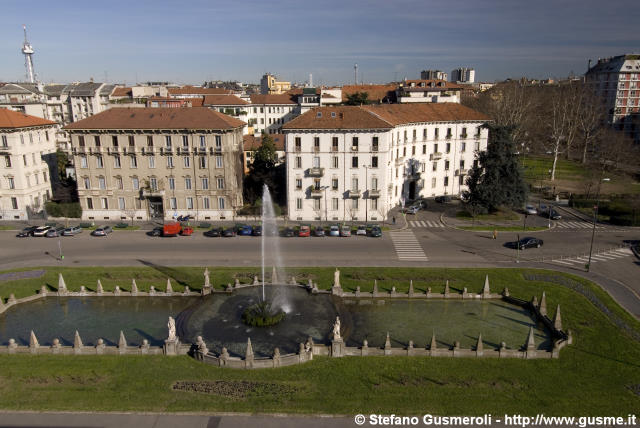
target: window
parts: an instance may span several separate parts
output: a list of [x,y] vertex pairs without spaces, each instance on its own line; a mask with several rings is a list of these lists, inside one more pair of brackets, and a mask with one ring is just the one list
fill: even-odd
[[445,170],[449,170],[450,162],[449,160],[445,160]]
[[[184,148],[188,148],[189,146],[189,140],[187,135],[182,135],[182,145]],[[201,140],[201,144],[202,146],[202,142]],[[202,140],[202,135],[201,138]]]
[[173,177],[169,177],[168,180],[169,189],[171,190],[175,190],[175,178]]
[[313,186],[315,190],[321,190],[321,180],[318,178],[316,178],[315,177]]
[[113,135],[115,136],[112,136],[112,146],[114,147],[118,147],[118,139],[117,135]]
[[223,168],[223,156],[216,156],[216,168]]
[[27,175],[26,176],[27,187],[30,187],[31,186],[30,177],[31,176]]
[[302,160],[300,156],[296,156],[295,159],[295,168],[302,168]]
[[296,209],[298,210],[302,210],[303,202],[302,198],[296,198]]
[[206,209],[210,209],[210,201],[209,197],[203,197],[203,208]]
[[11,163],[11,157],[9,155],[5,155],[5,167],[10,168],[11,168],[12,164]]
[[447,132],[446,137],[448,139],[452,137],[452,128],[447,128]]
[[412,134],[414,142],[417,138],[417,130],[415,129],[413,129],[413,133]]
[[132,186],[133,190],[139,190],[139,179],[137,177],[133,177],[132,180]]
[[447,187],[448,185],[449,178],[450,177],[446,176],[444,178],[444,186]]
[[459,175],[459,184],[460,186],[464,185],[464,181],[465,175]]
[[2,141],[2,145],[3,147],[7,147],[8,146],[8,142],[7,137],[6,135],[2,135],[1,140]]
[[131,135],[129,136],[128,137],[128,143],[130,147],[134,147],[135,146],[135,142],[134,137],[135,136]]
[[299,152],[300,150],[301,152],[301,138],[299,137],[295,137],[294,143],[295,147],[295,151]]
[[106,198],[101,198],[101,205],[102,209],[108,209],[108,199]]
[[152,177],[150,179],[150,187],[152,191],[156,191],[158,190],[158,186],[157,179],[158,178]]
[[121,168],[121,160],[119,155],[114,155],[114,168]]
[[204,190],[208,190],[209,188],[209,182],[208,178],[204,177],[201,179],[202,189]]
[[13,177],[9,177],[7,178],[8,184],[9,189],[15,189],[15,182]]
[[[202,169],[206,169],[207,165],[207,160],[206,156],[199,156],[199,168]],[[222,158],[222,156],[217,156],[216,159],[217,162],[217,158],[223,159]]]
[[460,168],[463,169],[464,169],[465,165],[465,161],[464,160],[460,160]]
[[437,127],[434,131],[434,139],[436,139],[436,141],[439,137],[439,130]]
[[378,178],[376,177],[372,177],[371,186],[372,190],[378,190]]
[[17,199],[16,197],[12,197],[11,200],[12,205],[12,209],[17,210],[18,208],[18,204]]
[[171,136],[167,135],[169,136],[165,136],[165,145],[167,149],[171,149],[172,147],[172,143]]
[[351,209],[354,210],[358,210],[359,206],[358,199],[356,198],[351,200]]
[[377,210],[378,208],[378,199],[376,198],[372,199],[371,200],[371,209],[373,210]]
[[414,146],[412,146],[412,155],[413,157],[416,153],[416,147]]
[[358,158],[357,156],[353,156],[352,159],[352,168],[357,168],[358,166]]
[[117,177],[115,178],[116,182],[116,185],[117,189],[122,190],[123,190],[123,179],[121,177]]
[[171,197],[169,201],[170,201],[170,209],[172,210],[176,210],[177,208],[177,199],[175,197]]
[[218,177],[216,180],[216,184],[218,189],[224,189],[225,187],[224,178],[222,177]]
[[302,188],[302,179],[300,178],[296,178],[295,181],[295,187],[297,190],[301,190]]
[[427,138],[427,128],[424,128],[423,131],[423,140],[426,140]]
[[84,136],[79,136],[78,139],[78,143],[79,147],[85,147],[85,141]]
[[313,162],[313,168],[319,168],[320,166],[320,157],[316,156],[314,156],[312,160]]
[[81,168],[88,168],[87,156],[83,155],[81,156],[80,157],[80,164]]
[[379,137],[375,136],[372,139],[372,151],[378,151],[379,147]]
[[107,189],[106,188],[106,182],[105,177],[101,176],[99,178],[98,176],[99,184],[99,188],[103,190]]
[[435,171],[433,172],[437,171],[437,164],[438,164],[437,162],[433,162],[432,165],[432,171]]
[[219,197],[218,200],[218,205],[219,209],[225,209],[225,201],[224,197]]
[[216,135],[215,138],[215,148],[219,150],[222,149],[222,144],[221,137],[220,135]]
[[332,198],[332,209],[333,211],[337,211],[339,208],[339,199],[337,198]]
[[338,178],[332,178],[332,190],[338,190],[339,185],[339,181]]
[[118,205],[120,210],[125,210],[125,198],[123,197],[119,197],[118,200]]
[[104,168],[103,157],[101,155],[97,155],[96,158],[96,164],[97,168]]
[[332,137],[332,151],[337,152],[338,150],[338,137]]
[[314,211],[320,212],[321,206],[320,199],[314,199],[313,202],[313,207]]
[[352,150],[357,151],[358,149],[358,137],[353,137],[352,140]]
[[185,180],[185,188],[186,190],[190,190],[192,188],[192,184],[191,179],[190,177],[186,177]]
[[403,157],[406,157],[406,147],[403,147]]
[[193,198],[191,197],[187,197],[186,200],[186,208],[190,210],[194,209],[193,208]]
[[190,166],[190,157],[188,156],[184,156],[183,159],[183,165],[185,168],[189,168]]
[[377,168],[378,166],[378,158],[377,156],[373,156],[371,160],[371,167],[373,168]]
[[149,135],[148,137],[147,135],[147,147],[153,147],[153,136]]
[[24,166],[28,166],[27,156],[25,155],[23,155],[23,160]]
[[422,154],[426,154],[427,152],[427,148],[426,144],[422,146]]
[[166,161],[167,159],[167,168],[174,168],[173,157],[174,156],[167,156]]
[[155,167],[155,156],[150,156],[148,157],[149,167],[150,169],[154,169]]
[[88,197],[86,201],[87,205],[87,209],[92,210],[93,210],[93,201],[91,197]]
[[357,177],[353,177],[352,179],[352,183],[351,190],[354,191],[358,191],[358,179]]
[[338,156],[334,156],[332,159],[332,168],[338,168],[339,166],[339,160]]
[[100,147],[101,145],[100,136],[96,135],[95,137],[94,135],[94,139],[95,147]]
[[466,142],[462,142],[461,145],[461,152],[466,152]]
[[447,143],[446,146],[446,153],[450,153],[451,149],[451,143]]
[[438,153],[438,144],[434,144],[434,153]]
[[437,177],[433,177],[432,180],[432,184],[431,182],[432,186],[430,187],[435,188],[437,183],[436,178]]
[[43,171],[43,182],[46,183],[48,182],[47,172],[45,171]]

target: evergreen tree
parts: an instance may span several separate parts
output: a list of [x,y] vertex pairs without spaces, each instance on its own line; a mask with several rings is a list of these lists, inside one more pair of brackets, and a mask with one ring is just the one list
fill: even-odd
[[527,200],[527,187],[515,151],[515,144],[512,138],[511,127],[497,126],[486,126],[490,129],[487,150],[476,155],[477,163],[472,169],[466,181],[469,190],[462,193],[463,198],[474,212],[483,211],[493,212],[502,207],[516,208],[521,207]]
[[276,203],[280,205],[286,204],[286,172],[284,164],[276,165],[278,160],[275,144],[272,137],[267,134],[262,134],[260,147],[253,152],[253,161],[244,180],[244,198],[247,203],[254,205],[262,196],[263,184],[267,184],[270,189],[273,198]]
[[347,101],[344,103],[347,105],[351,105],[356,106],[370,104],[370,100],[368,98],[368,93],[364,91],[360,92],[356,92],[352,94],[348,94],[347,97]]

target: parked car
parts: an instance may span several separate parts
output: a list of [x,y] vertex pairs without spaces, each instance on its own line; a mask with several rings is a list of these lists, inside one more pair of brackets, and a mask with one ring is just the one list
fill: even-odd
[[382,231],[380,227],[376,226],[373,226],[369,231],[369,236],[374,237],[381,237],[382,235]]
[[291,227],[286,227],[282,232],[282,236],[285,237],[294,237],[295,235],[295,230]]
[[435,202],[440,203],[447,203],[451,202],[451,197],[447,195],[441,195],[443,196],[438,196],[435,198]]
[[358,236],[363,235],[361,236],[366,236],[367,234],[367,229],[366,225],[359,225],[357,229],[356,234]]
[[507,246],[517,249],[523,250],[527,248],[540,248],[543,244],[543,240],[538,238],[532,237],[525,237],[517,241],[508,243]]
[[16,234],[17,237],[29,237],[34,236],[33,234],[36,229],[38,229],[38,226],[29,226],[25,228]]
[[252,232],[252,236],[262,236],[262,226],[258,225],[258,226],[253,227]]
[[162,227],[155,227],[153,230],[148,233],[151,236],[158,237],[163,236],[163,232],[164,228]]
[[52,227],[50,226],[40,226],[42,227],[37,227],[33,232],[32,236],[38,237],[42,237],[45,236],[48,230],[52,229]]
[[340,230],[339,226],[335,225],[334,225],[330,227],[329,232],[329,236],[340,236]]
[[193,233],[193,227],[189,226],[183,226],[179,234],[182,236],[191,236]]
[[51,238],[54,237],[58,237],[62,236],[63,231],[64,233],[65,228],[60,226],[61,227],[52,228],[47,231],[45,235],[45,237]]
[[230,227],[223,229],[222,236],[225,237],[232,237],[236,236],[236,232],[234,228]]
[[340,229],[340,236],[343,237],[350,237],[351,235],[351,227],[349,226],[342,226]]
[[251,236],[252,234],[252,227],[249,225],[236,225],[236,229],[238,237],[239,236]]
[[319,237],[324,237],[325,235],[325,230],[321,226],[317,226],[314,230],[314,236]]
[[536,208],[532,205],[526,205],[524,209],[524,213],[530,215],[536,215],[537,213],[537,212]]
[[553,220],[558,220],[562,219],[562,217],[555,209],[551,209],[551,212],[549,217]]
[[204,232],[204,236],[211,237],[218,237],[222,236],[223,229],[219,227],[214,227]]
[[101,226],[103,227],[96,228],[91,234],[91,235],[96,236],[107,236],[107,234],[114,232],[110,226]]
[[63,236],[73,236],[78,234],[82,232],[82,228],[78,226],[71,226],[73,227],[66,228],[62,233]]
[[309,237],[310,235],[310,226],[306,225],[302,225],[299,229],[298,234],[299,237]]

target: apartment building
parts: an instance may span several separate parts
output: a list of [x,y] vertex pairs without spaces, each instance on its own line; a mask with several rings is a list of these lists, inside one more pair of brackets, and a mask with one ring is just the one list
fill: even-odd
[[275,75],[270,74],[272,73],[267,73],[262,76],[260,86],[261,94],[283,94],[291,89],[291,83],[288,81],[278,81]]
[[287,174],[287,194],[289,218],[293,220],[354,221],[380,221],[386,218],[388,211],[405,200],[442,195],[459,195],[466,187],[464,181],[475,160],[475,153],[486,150],[489,131],[482,126],[489,118],[478,112],[456,103],[426,103],[422,104],[390,104],[355,106],[336,106],[315,108],[284,125]]
[[246,123],[207,108],[113,108],[64,128],[71,134],[72,150],[78,183],[78,194],[83,210],[83,218],[89,220],[140,219],[160,219],[189,214],[198,220],[219,220],[232,218],[237,207],[242,206],[242,129]]
[[55,153],[56,149],[55,137],[56,123],[48,120],[3,108],[0,108],[0,181],[0,218],[26,220],[30,218],[30,214],[41,211],[45,201],[51,197],[51,184],[49,168],[44,159]]
[[451,82],[468,83],[475,83],[475,71],[473,68],[465,67],[461,67],[454,69],[451,73]]
[[460,103],[461,93],[465,88],[463,86],[443,80],[404,80],[399,86],[396,92],[396,98],[398,103],[422,103],[426,102],[441,103],[449,102],[452,103]]

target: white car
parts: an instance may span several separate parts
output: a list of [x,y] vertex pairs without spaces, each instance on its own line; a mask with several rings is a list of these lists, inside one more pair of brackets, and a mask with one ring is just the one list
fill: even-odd
[[54,229],[50,226],[41,226],[34,230],[33,235],[35,237],[42,237],[46,235],[49,230]]
[[529,215],[536,215],[537,213],[537,212],[536,208],[532,205],[526,205],[524,209],[524,212]]

